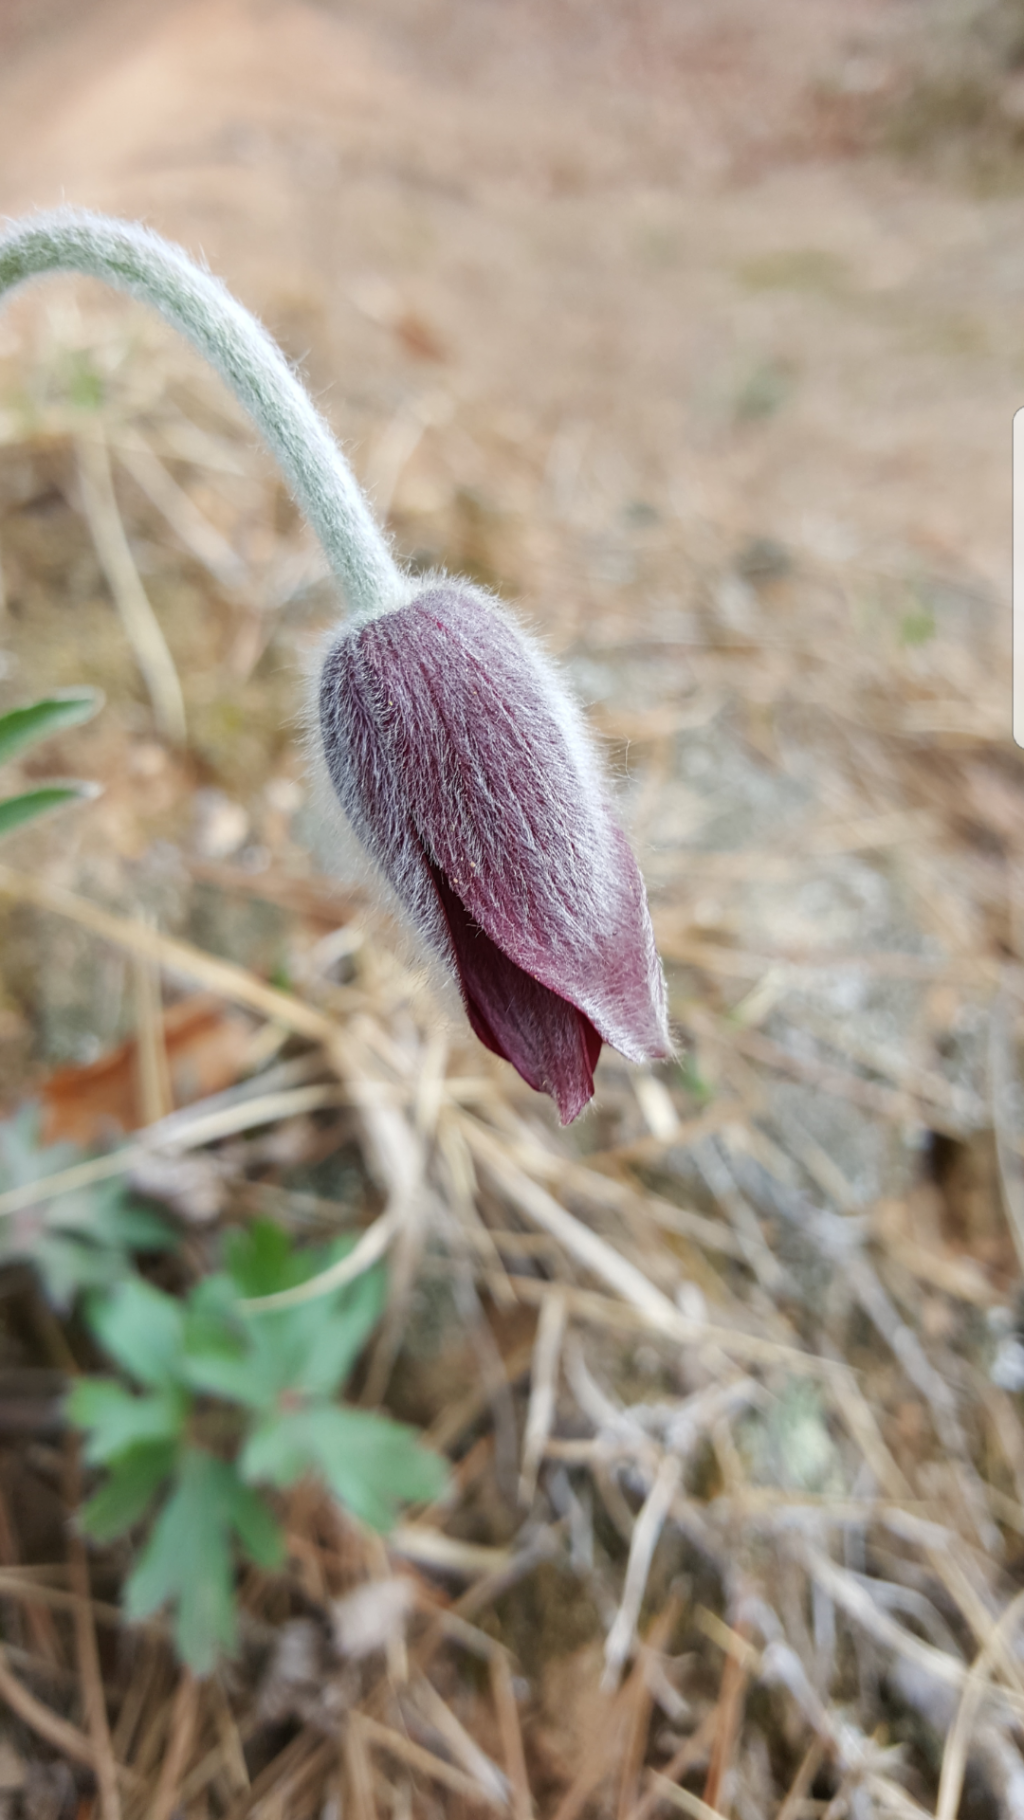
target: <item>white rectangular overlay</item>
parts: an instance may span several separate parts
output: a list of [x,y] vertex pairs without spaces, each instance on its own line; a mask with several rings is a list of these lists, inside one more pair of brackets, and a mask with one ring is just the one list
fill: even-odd
[[1013,420],[1013,726],[1013,735],[1017,744],[1024,746],[1024,407],[1015,412]]

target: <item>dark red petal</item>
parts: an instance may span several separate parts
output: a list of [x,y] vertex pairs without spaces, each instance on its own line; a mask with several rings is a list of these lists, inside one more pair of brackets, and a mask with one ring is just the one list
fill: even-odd
[[[422,852],[434,860],[471,918],[520,971],[576,1007],[606,1041],[637,1062],[670,1052],[663,985],[641,877],[626,839],[615,822],[572,708],[529,643],[492,604],[460,587],[440,583],[403,608],[369,623],[335,649],[325,665],[322,703],[325,749],[338,793],[362,836],[426,934],[433,914],[422,892]],[[413,858],[410,835],[422,851]]]
[[593,1095],[593,1071],[601,1052],[602,1038],[582,1012],[522,970],[504,954],[472,918],[442,872],[432,863],[430,869],[449,929],[468,1017],[475,1034],[488,1048],[511,1063],[530,1086],[554,1097],[562,1124],[568,1124],[581,1112]]

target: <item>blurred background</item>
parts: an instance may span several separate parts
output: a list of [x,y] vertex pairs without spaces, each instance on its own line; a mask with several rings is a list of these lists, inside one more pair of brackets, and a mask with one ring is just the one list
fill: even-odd
[[[407,563],[467,573],[514,602],[564,664],[605,747],[648,882],[681,1059],[645,1074],[604,1053],[594,1109],[569,1133],[444,1011],[309,804],[301,753],[302,676],[335,609],[320,557],[246,422],[180,341],[100,287],[60,280],[26,291],[0,318],[0,706],[83,682],[106,691],[105,713],[23,769],[96,778],[101,798],[5,845],[0,914],[0,1102],[41,1096],[49,1135],[92,1145],[241,1080],[283,1050],[253,1011],[196,998],[167,958],[160,976],[59,899],[63,890],[308,998],[340,1021],[356,1075],[389,1085],[405,1108],[429,1216],[407,1249],[375,1386],[451,1451],[462,1477],[445,1535],[519,1568],[471,1609],[513,1657],[525,1755],[509,1797],[523,1814],[653,1814],[660,1771],[721,1814],[1024,1814],[1021,1669],[1012,1625],[991,1637],[1020,1583],[1024,1518],[1024,1350],[1017,1337],[1024,1226],[1018,1027],[1024,994],[1024,792],[1010,725],[1010,422],[1024,398],[1024,6],[1005,0],[370,0],[5,0],[0,10],[0,214],[68,202],[141,219],[207,261],[299,364]],[[175,1187],[200,1246],[254,1184],[370,1217],[383,1186],[367,1132],[349,1113],[293,1119],[213,1160],[199,1202]],[[691,1323],[688,1340],[614,1324],[614,1292],[538,1221],[539,1192],[603,1233]],[[231,1692],[265,1765],[323,1723],[306,1684],[341,1669],[275,1666],[275,1733],[257,1696],[270,1645]],[[62,1508],[29,1444],[11,1443],[8,1561],[48,1561]],[[273,1812],[439,1812],[437,1791],[393,1765],[370,1797],[316,1777]],[[436,1684],[481,1750],[502,1753],[483,1691],[446,1657]],[[169,647],[146,680],[124,629],[142,595]],[[987,1646],[988,1698],[947,1745],[969,1664]],[[315,1604],[367,1571],[351,1541],[302,1595]],[[58,1368],[23,1321],[9,1369]],[[31,1770],[56,1816],[65,1801],[46,1751]],[[535,1316],[552,1284],[567,1296],[539,1351]],[[636,1538],[666,1458],[683,1474]],[[211,1786],[180,1811],[234,1814]],[[175,1685],[168,1663],[150,1698],[163,1713]],[[829,1365],[795,1372],[793,1347]]]

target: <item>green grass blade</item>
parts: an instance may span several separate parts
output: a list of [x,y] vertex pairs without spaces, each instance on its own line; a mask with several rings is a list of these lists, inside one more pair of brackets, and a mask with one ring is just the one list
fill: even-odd
[[100,792],[97,785],[81,782],[47,786],[0,800],[0,838],[32,820],[72,801],[90,800]]
[[58,692],[49,697],[0,715],[0,765],[8,762],[32,744],[91,719],[102,707],[104,698],[101,692],[91,688],[81,688]]

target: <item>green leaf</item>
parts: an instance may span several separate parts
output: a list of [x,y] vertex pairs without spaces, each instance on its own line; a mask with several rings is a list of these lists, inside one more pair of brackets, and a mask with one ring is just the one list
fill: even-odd
[[56,1230],[90,1239],[98,1245],[143,1251],[162,1251],[174,1242],[174,1232],[169,1223],[154,1211],[129,1199],[122,1184],[113,1181],[94,1184],[86,1188],[59,1195],[47,1203],[47,1223]]
[[224,1512],[245,1551],[258,1566],[268,1570],[281,1564],[285,1553],[283,1537],[275,1518],[262,1498],[238,1478],[233,1467],[223,1480]]
[[210,1455],[191,1449],[184,1455],[176,1488],[154,1524],[148,1543],[127,1583],[125,1599],[128,1618],[135,1621],[151,1615],[166,1603],[176,1607],[175,1637],[180,1656],[194,1673],[204,1676],[214,1668],[220,1651],[232,1652],[235,1642],[235,1612],[230,1535],[221,1511],[220,1476],[229,1469]]
[[178,1379],[183,1345],[184,1317],[182,1307],[176,1300],[136,1277],[130,1277],[116,1287],[111,1294],[93,1302],[88,1311],[89,1324],[101,1345],[138,1383],[159,1388]]
[[130,1250],[151,1251],[168,1248],[174,1240],[170,1227],[149,1211],[120,1205],[120,1189],[113,1195],[92,1190],[54,1200],[0,1221],[0,1257],[26,1257],[37,1269],[50,1299],[59,1307],[67,1307],[77,1293],[88,1289],[107,1290],[130,1269]]
[[81,1530],[100,1543],[111,1541],[133,1526],[145,1513],[160,1486],[172,1473],[177,1451],[175,1443],[164,1441],[140,1442],[118,1458],[111,1466],[106,1481],[77,1514]]
[[43,1147],[40,1142],[42,1119],[40,1106],[28,1101],[10,1118],[0,1124],[0,1184],[5,1188],[26,1185],[63,1169],[79,1159],[80,1153],[74,1145],[66,1143]]
[[186,1336],[198,1337],[204,1334],[238,1336],[240,1331],[237,1290],[230,1277],[223,1272],[215,1272],[202,1278],[190,1291],[186,1308]]
[[[266,1311],[246,1310],[242,1318],[251,1340],[253,1369],[246,1401],[252,1406],[267,1406],[287,1391],[309,1396],[325,1396],[340,1388],[382,1312],[385,1286],[384,1269],[378,1267],[365,1272],[351,1284],[292,1309]],[[227,1248],[228,1267],[241,1297],[257,1297],[299,1285],[349,1254],[357,1241],[352,1234],[325,1248],[292,1251],[287,1235],[270,1221],[257,1221],[243,1234],[234,1234]]]
[[82,1378],[75,1383],[66,1402],[67,1417],[76,1426],[89,1432],[84,1454],[88,1462],[95,1464],[112,1460],[142,1442],[171,1441],[178,1437],[187,1418],[189,1405],[187,1394],[175,1387],[162,1388],[156,1394],[136,1396],[112,1379]]
[[108,1244],[139,1252],[162,1252],[175,1248],[176,1234],[172,1225],[153,1209],[124,1199],[119,1185],[109,1184],[115,1190],[108,1203],[106,1196],[100,1198],[98,1207],[95,1188],[93,1194],[92,1232],[102,1237]]
[[419,1445],[416,1430],[363,1411],[320,1404],[272,1417],[257,1428],[246,1443],[239,1464],[243,1476],[250,1481],[265,1480],[280,1487],[291,1484],[311,1470],[323,1478],[336,1497],[371,1527],[385,1532],[393,1526],[402,1502],[431,1502],[442,1495],[447,1481],[446,1465],[440,1457]]
[[238,1533],[247,1547],[258,1544],[260,1564],[268,1565],[281,1556],[281,1543],[274,1522],[257,1497],[239,1483],[233,1467],[198,1449],[188,1449],[182,1456],[175,1489],[154,1525],[150,1539],[126,1586],[126,1606],[130,1620],[145,1618],[167,1603],[176,1607],[175,1636],[179,1654],[195,1675],[205,1675],[215,1667],[219,1653],[233,1651],[236,1633],[232,1533]]
[[182,1363],[182,1377],[198,1393],[253,1409],[263,1408],[267,1400],[263,1382],[254,1377],[251,1357],[247,1351],[231,1349],[226,1345],[222,1348],[207,1347],[200,1351],[185,1353]]
[[308,1408],[269,1416],[253,1430],[245,1444],[239,1459],[239,1467],[243,1477],[251,1482],[265,1481],[282,1489],[294,1483],[319,1464],[308,1429]]
[[263,1388],[254,1369],[252,1346],[239,1313],[237,1291],[230,1277],[219,1274],[206,1279],[194,1289],[186,1306],[181,1367],[182,1378],[198,1391],[247,1406],[260,1407],[264,1399]]
[[[382,1266],[367,1271],[333,1296],[324,1297],[322,1305],[315,1302],[287,1312],[292,1318],[306,1315],[305,1358],[295,1377],[294,1387],[311,1396],[326,1396],[340,1389],[346,1381],[369,1336],[381,1318],[386,1297],[386,1276]],[[334,1253],[338,1257],[344,1257],[353,1246],[347,1242]],[[311,1310],[318,1307],[323,1308],[315,1322],[309,1319]]]
[[103,707],[104,697],[100,691],[85,687],[66,691],[55,692],[52,696],[0,715],[0,765],[5,764],[34,743],[83,723],[93,717]]
[[90,783],[69,783],[59,785],[45,786],[16,796],[0,799],[0,837],[12,832],[18,827],[69,802],[93,799],[98,793],[98,787]]
[[309,1262],[312,1254],[293,1251],[288,1234],[273,1221],[257,1218],[245,1230],[229,1233],[225,1248],[227,1267],[241,1297],[258,1297],[296,1286],[310,1276]]
[[[108,1290],[130,1269],[130,1252],[167,1249],[174,1241],[173,1228],[155,1213],[131,1200],[120,1182],[101,1182],[71,1193],[60,1195],[0,1218],[0,1259],[26,1258],[38,1271],[50,1300],[66,1307],[78,1292],[91,1288]],[[40,1146],[38,1108],[30,1104],[0,1125],[0,1190],[24,1186],[57,1173],[80,1159],[81,1153],[71,1145]]]
[[104,1290],[119,1273],[112,1265],[110,1253],[75,1237],[51,1232],[41,1225],[34,1238],[29,1243],[23,1234],[19,1246],[5,1244],[2,1248],[7,1257],[20,1254],[28,1258],[38,1272],[48,1297],[57,1308],[67,1309],[77,1293],[88,1289]]

